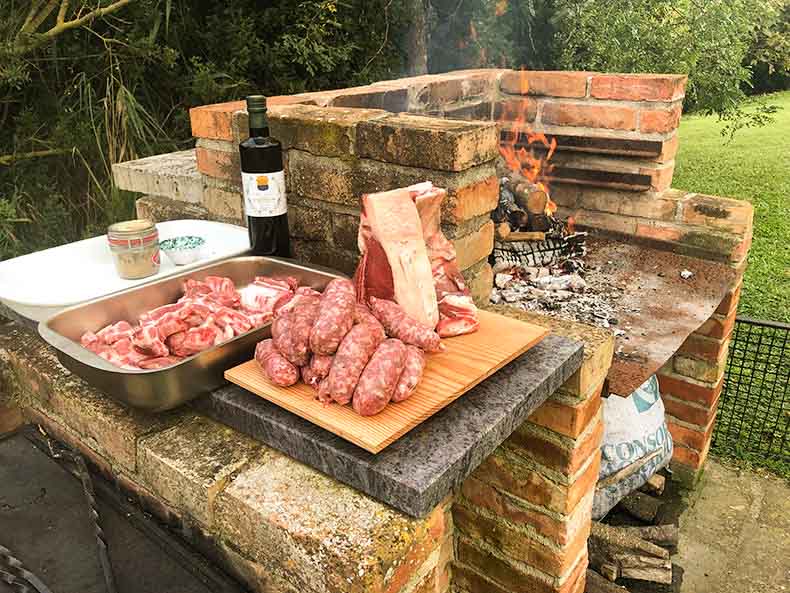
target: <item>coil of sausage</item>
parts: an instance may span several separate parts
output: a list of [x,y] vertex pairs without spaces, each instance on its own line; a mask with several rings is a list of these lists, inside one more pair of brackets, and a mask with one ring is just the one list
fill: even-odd
[[292,308],[284,312],[280,312],[273,322],[271,329],[275,347],[289,362],[300,367],[304,366],[309,362],[310,352],[310,337],[312,328],[319,314],[320,306],[320,298],[311,296],[296,296],[292,301],[299,298],[299,302]]

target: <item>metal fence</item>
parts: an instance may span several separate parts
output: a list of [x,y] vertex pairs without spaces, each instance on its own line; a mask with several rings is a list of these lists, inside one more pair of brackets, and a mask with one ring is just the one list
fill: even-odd
[[790,324],[738,317],[731,339],[724,385],[719,404],[718,416],[712,446],[718,452],[748,459],[762,465],[770,465],[775,462],[790,464]]

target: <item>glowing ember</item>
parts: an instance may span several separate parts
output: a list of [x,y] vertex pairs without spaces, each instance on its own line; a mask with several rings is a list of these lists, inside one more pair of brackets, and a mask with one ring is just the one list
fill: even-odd
[[508,0],[498,0],[495,5],[495,16],[499,17],[504,15],[507,10],[508,6]]
[[[510,133],[506,138],[500,140],[499,150],[509,169],[522,175],[529,181],[548,194],[548,185],[546,178],[554,167],[549,162],[555,152],[557,144],[554,138],[549,139],[542,133],[533,133],[527,121],[530,102],[527,96],[529,86],[526,72],[522,70],[520,74],[520,93],[524,98],[519,101],[513,101],[505,104],[505,108],[499,122],[508,128]],[[546,150],[545,156],[536,156],[535,151],[527,148],[534,144],[542,145]],[[551,215],[555,212],[557,208],[555,203],[549,198],[545,210],[546,214]],[[526,138],[527,146],[516,146],[520,139],[523,143],[523,138]],[[508,3],[504,2],[505,8]]]

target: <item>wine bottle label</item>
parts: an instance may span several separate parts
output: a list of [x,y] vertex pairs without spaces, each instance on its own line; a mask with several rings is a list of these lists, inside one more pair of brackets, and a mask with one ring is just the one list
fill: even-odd
[[287,213],[287,205],[283,170],[272,173],[250,173],[242,172],[242,179],[245,215],[249,217],[273,217]]

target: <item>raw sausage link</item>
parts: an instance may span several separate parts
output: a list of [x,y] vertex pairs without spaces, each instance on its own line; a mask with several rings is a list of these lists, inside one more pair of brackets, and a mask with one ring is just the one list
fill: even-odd
[[276,350],[272,339],[267,339],[258,343],[255,352],[255,359],[269,379],[274,383],[280,386],[287,387],[295,384],[299,379],[299,373],[298,369]]
[[399,402],[408,399],[412,394],[416,388],[422,376],[426,363],[425,356],[422,350],[409,344],[406,348],[406,356],[404,368],[399,379],[392,397],[392,402]]
[[382,336],[370,324],[358,324],[350,330],[341,343],[334,357],[328,377],[320,383],[319,399],[324,402],[333,400],[340,404],[347,404],[352,398],[354,390],[361,375],[371,357],[383,340]]
[[320,301],[318,297],[306,297],[301,297],[300,301],[295,307],[284,313],[278,315],[272,324],[272,337],[276,348],[288,361],[297,366],[305,366],[309,361],[310,352],[309,341],[311,330],[319,314]]
[[420,323],[407,315],[403,309],[395,302],[370,296],[370,308],[373,314],[383,325],[388,335],[397,338],[407,344],[416,346],[428,352],[439,352],[445,349],[440,337],[433,329]]
[[356,296],[354,286],[350,280],[337,278],[328,284],[322,296],[319,314],[312,328],[310,335],[310,348],[314,353],[330,355],[336,352],[342,340],[351,328],[354,322],[354,316]]
[[317,390],[320,383],[329,373],[333,360],[333,356],[319,355],[311,355],[309,364],[301,367],[301,375],[304,382]]
[[366,366],[360,378],[353,395],[353,409],[362,416],[369,416],[377,414],[384,409],[391,399],[396,386],[403,371],[406,357],[406,347],[402,341],[394,338],[390,338],[381,343]]
[[365,305],[358,303],[357,302],[355,310],[355,323],[359,324],[364,323],[369,325],[376,329],[376,331],[380,333],[382,341],[387,337],[383,326],[379,320],[372,313],[369,308]]

